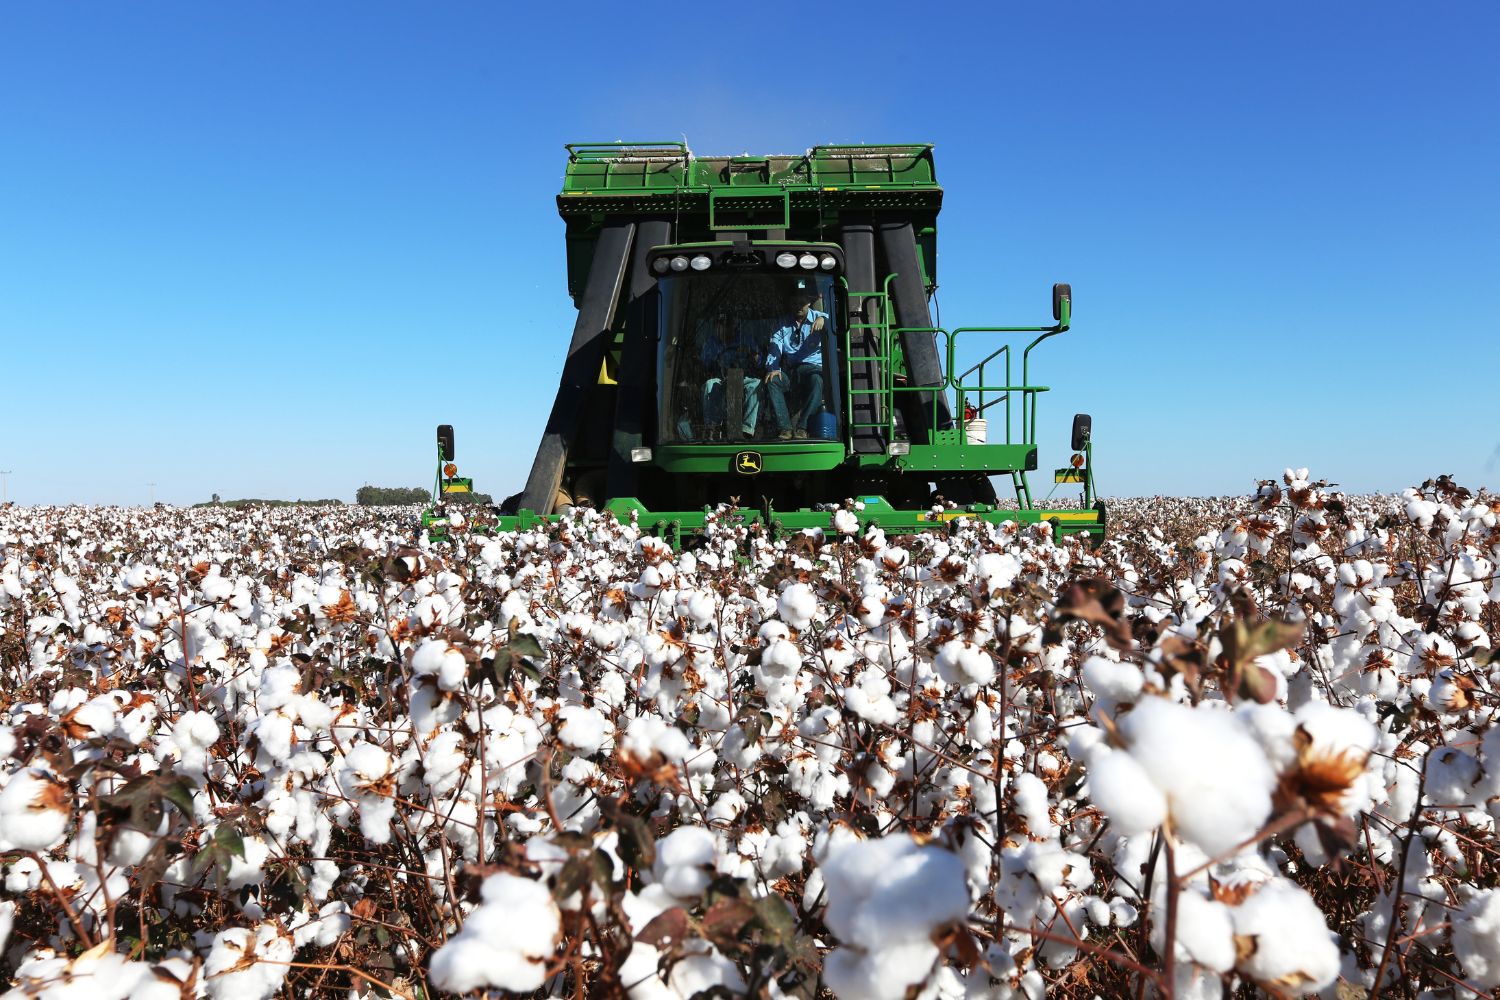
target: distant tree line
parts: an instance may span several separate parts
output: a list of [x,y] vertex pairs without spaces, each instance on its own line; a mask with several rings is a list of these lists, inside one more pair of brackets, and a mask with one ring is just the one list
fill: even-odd
[[216,493],[211,501],[192,505],[195,508],[225,506],[223,507],[240,508],[255,506],[269,506],[273,507],[290,506],[341,506],[345,504],[344,500],[330,498],[309,500],[299,499],[291,500],[249,498],[222,500]]
[[400,488],[380,487],[367,485],[360,488],[356,493],[356,503],[363,506],[385,506],[419,504],[425,503],[430,499],[431,490],[418,487],[408,488]]
[[[356,504],[364,506],[394,506],[427,504],[431,497],[431,489],[418,487],[406,488],[379,487],[366,485],[356,491]],[[346,502],[338,499],[294,500],[264,499],[250,498],[225,500],[215,493],[210,501],[193,505],[195,507],[213,507],[220,506],[236,508],[254,506],[333,506],[342,505]],[[443,498],[445,503],[472,503],[489,505],[494,503],[490,495],[482,493],[450,494]]]

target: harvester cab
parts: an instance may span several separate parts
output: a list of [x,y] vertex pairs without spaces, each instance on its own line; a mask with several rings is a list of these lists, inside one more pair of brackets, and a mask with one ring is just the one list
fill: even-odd
[[[794,156],[697,157],[683,143],[571,144],[558,210],[566,226],[568,288],[579,311],[557,391],[525,488],[500,507],[499,527],[519,530],[555,519],[571,505],[593,505],[676,541],[702,528],[719,504],[735,504],[737,518],[781,530],[830,527],[833,508],[851,500],[855,516],[893,533],[927,530],[962,517],[1049,523],[1058,536],[1081,531],[1101,538],[1106,512],[1094,495],[1089,419],[1075,418],[1072,463],[1056,473],[1054,487],[1075,484],[1082,494],[1071,504],[1034,499],[1026,474],[1037,469],[1037,400],[1047,387],[1030,383],[1032,349],[1071,325],[1071,290],[1055,285],[1052,325],[937,328],[928,304],[937,284],[936,221],[942,198],[930,145],[820,146]],[[453,478],[451,427],[445,452],[440,429],[438,502]],[[994,479],[1010,480],[1006,502],[995,492]]]

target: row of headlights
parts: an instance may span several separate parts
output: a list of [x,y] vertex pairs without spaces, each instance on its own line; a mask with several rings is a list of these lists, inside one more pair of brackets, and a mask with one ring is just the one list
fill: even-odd
[[[791,252],[782,252],[775,258],[776,264],[783,269],[791,269],[797,267],[809,271],[820,268],[825,271],[831,271],[838,265],[835,256],[825,254],[820,257],[811,253],[804,253],[800,256]],[[652,266],[655,273],[666,274],[669,270],[675,272],[684,272],[690,268],[695,271],[705,271],[713,265],[709,255],[699,254],[694,256],[681,255],[655,258]]]
[[799,266],[804,270],[813,270],[820,267],[827,272],[834,269],[837,263],[836,259],[831,255],[825,254],[820,258],[811,253],[804,253],[800,256],[790,252],[783,252],[776,257],[776,264],[783,269],[789,269]]
[[703,271],[708,269],[713,262],[707,255],[699,254],[690,258],[684,255],[680,255],[669,258],[665,257],[657,258],[653,263],[653,270],[658,274],[665,274],[669,270],[676,272],[683,272],[690,268],[696,271]]

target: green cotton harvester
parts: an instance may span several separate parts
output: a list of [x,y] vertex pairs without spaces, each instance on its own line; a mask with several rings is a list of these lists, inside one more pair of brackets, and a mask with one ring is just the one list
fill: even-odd
[[[1090,417],[1074,417],[1071,462],[1054,472],[1054,484],[1072,484],[1082,494],[1067,502],[1034,498],[1027,474],[1037,469],[1037,402],[1048,387],[1030,383],[1030,356],[1040,342],[1069,330],[1070,286],[1053,285],[1053,325],[937,328],[929,311],[936,280],[936,223],[942,200],[930,144],[817,146],[802,155],[698,157],[681,142],[571,144],[558,209],[566,225],[567,281],[578,314],[558,387],[525,488],[473,527],[521,531],[564,516],[574,506],[591,505],[678,543],[702,528],[719,505],[733,504],[735,520],[783,531],[831,527],[834,507],[853,500],[853,515],[892,534],[929,530],[959,518],[1050,524],[1056,535],[1105,533],[1105,506],[1094,496]],[[447,529],[445,503],[472,488],[456,474],[451,426],[439,429],[437,481],[424,523],[435,537]],[[997,498],[995,478],[1009,478],[1006,501]]]

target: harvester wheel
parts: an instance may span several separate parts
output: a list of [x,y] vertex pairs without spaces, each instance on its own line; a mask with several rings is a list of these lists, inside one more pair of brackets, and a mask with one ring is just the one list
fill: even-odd
[[1071,440],[1071,448],[1075,451],[1083,451],[1091,436],[1091,416],[1083,413],[1075,414],[1072,425]]

